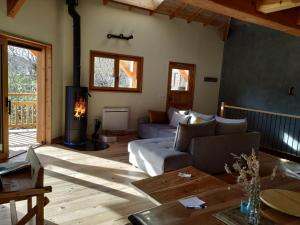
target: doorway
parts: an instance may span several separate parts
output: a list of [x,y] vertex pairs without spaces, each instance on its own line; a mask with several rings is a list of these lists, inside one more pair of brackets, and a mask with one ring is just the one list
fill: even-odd
[[26,150],[30,146],[36,146],[44,140],[37,140],[37,124],[39,123],[37,115],[38,115],[38,102],[37,77],[41,74],[38,74],[38,67],[41,60],[41,55],[39,51],[14,45],[8,45],[8,93],[9,115],[8,119],[9,137],[9,151],[15,151]]
[[170,106],[175,108],[189,110],[193,108],[194,91],[195,75],[195,71],[196,67],[194,64],[190,64],[174,62],[170,62],[169,67],[168,83],[167,104],[167,111]]
[[35,146],[46,143],[51,144],[51,53],[51,45],[42,44],[37,42],[14,36],[0,33],[1,59],[0,76],[1,74],[1,103],[3,106],[0,117],[0,136],[1,140],[0,159],[4,159],[21,151],[27,150],[29,146]]

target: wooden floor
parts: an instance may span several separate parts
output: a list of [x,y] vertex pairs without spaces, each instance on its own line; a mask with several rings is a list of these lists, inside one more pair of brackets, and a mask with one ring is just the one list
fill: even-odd
[[[99,224],[106,225],[123,225],[128,223],[127,216],[132,213],[149,208],[155,205],[132,187],[130,183],[147,177],[147,175],[140,170],[132,166],[128,162],[128,157],[127,148],[128,138],[125,138],[117,143],[111,145],[111,147],[107,150],[95,152],[82,152],[71,150],[59,145],[45,146],[35,149],[45,168],[45,185],[51,185],[54,191],[48,195],[50,202],[45,211],[46,224],[53,225],[59,224],[66,225],[95,225]],[[7,205],[0,206],[0,225],[10,225],[9,209]],[[20,215],[24,213],[26,208],[24,203],[17,203],[17,209]]]

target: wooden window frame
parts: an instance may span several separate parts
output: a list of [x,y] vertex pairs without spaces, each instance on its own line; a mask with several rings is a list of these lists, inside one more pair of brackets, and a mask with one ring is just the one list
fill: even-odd
[[[92,51],[94,50],[90,51],[90,74],[89,85],[89,89],[95,91],[101,91],[122,92],[142,92],[142,86],[143,64],[143,57],[135,56],[120,54],[106,52],[98,51]],[[96,57],[111,58],[115,60],[114,68],[115,86],[116,87],[100,87],[94,86],[94,58]],[[124,60],[137,61],[138,65],[137,66],[137,88],[127,88],[119,87],[119,62],[120,60]]]

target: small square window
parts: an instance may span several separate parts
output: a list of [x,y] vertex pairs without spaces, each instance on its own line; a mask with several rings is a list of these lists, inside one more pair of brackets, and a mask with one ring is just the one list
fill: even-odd
[[109,91],[122,91],[137,92],[141,92],[142,84],[142,71],[143,57],[129,56],[117,54],[100,52],[91,51],[91,55],[90,82],[90,90]]

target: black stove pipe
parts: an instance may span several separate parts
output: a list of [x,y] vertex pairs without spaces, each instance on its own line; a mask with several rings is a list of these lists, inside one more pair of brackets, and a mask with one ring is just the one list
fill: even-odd
[[80,20],[80,16],[75,9],[76,8],[74,7],[78,5],[78,0],[65,0],[68,5],[68,11],[69,15],[73,18],[73,86],[76,87],[80,87],[81,57],[81,33]]

